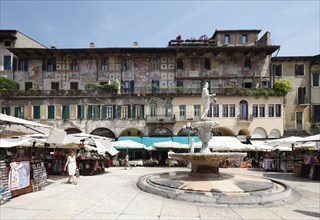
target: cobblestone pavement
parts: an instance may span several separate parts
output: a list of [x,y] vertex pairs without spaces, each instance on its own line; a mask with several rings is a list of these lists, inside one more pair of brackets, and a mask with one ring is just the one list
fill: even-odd
[[135,167],[131,169],[125,170],[121,167],[112,167],[107,169],[106,173],[93,176],[79,176],[77,185],[66,184],[67,177],[57,176],[49,176],[48,185],[41,191],[27,194],[14,198],[4,205],[0,206],[0,219],[298,219],[320,219],[320,182],[294,177],[289,173],[281,173],[254,171],[238,168],[220,169],[221,172],[243,174],[261,176],[278,180],[289,185],[293,189],[294,193],[293,197],[289,200],[270,204],[249,206],[233,206],[209,204],[191,203],[167,199],[140,191],[136,186],[136,182],[140,176],[151,173],[168,171],[187,170],[186,168],[157,168]]

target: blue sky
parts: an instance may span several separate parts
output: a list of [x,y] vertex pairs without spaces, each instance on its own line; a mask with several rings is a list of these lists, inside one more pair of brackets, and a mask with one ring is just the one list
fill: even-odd
[[139,42],[139,47],[165,47],[170,39],[174,39],[179,33],[183,39],[193,37],[197,38],[204,34],[211,37],[215,29],[221,30],[226,29],[261,29],[260,37],[267,31],[271,32],[272,43],[281,46],[278,56],[306,56],[320,54],[320,0],[298,1],[198,1],[168,1],[150,1],[94,0],[70,1],[10,0],[0,0],[0,29],[16,29],[49,47],[54,45],[60,48],[75,48],[88,47],[91,41],[95,42],[96,47],[131,47],[134,41]]

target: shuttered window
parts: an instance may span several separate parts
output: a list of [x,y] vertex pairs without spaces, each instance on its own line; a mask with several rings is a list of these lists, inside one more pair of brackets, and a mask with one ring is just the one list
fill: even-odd
[[69,105],[64,105],[66,106],[62,106],[62,118],[65,119],[69,119],[70,115],[69,114]]
[[33,106],[33,119],[40,119],[40,106]]
[[50,105],[49,107],[48,105],[48,119],[54,119],[55,117],[55,106],[54,105]]

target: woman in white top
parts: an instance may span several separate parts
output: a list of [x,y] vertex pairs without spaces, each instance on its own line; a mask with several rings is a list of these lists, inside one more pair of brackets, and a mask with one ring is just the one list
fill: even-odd
[[75,178],[76,168],[77,168],[76,163],[76,158],[75,154],[73,150],[72,149],[69,153],[69,155],[67,159],[67,161],[64,168],[64,170],[65,172],[68,165],[68,168],[69,178],[67,182],[70,183],[71,177],[72,179],[74,184],[76,185],[77,183]]

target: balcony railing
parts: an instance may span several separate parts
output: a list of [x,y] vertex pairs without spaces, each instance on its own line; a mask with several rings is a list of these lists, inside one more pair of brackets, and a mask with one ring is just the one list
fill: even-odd
[[160,123],[167,124],[171,124],[175,123],[175,115],[167,115],[169,116],[164,115],[160,115],[154,116],[150,115],[146,115],[146,122],[149,123],[153,123],[160,124],[158,123],[162,124]]
[[238,115],[237,119],[238,117],[238,121],[245,121],[252,122],[253,120],[253,116],[251,115]]
[[[76,96],[80,97],[87,96],[110,97],[121,96],[188,96],[193,95],[197,96],[201,95],[202,88],[186,88],[181,86],[179,87],[166,88],[146,87],[135,87],[133,91],[129,89],[121,89],[121,93],[119,95],[116,90],[105,90],[101,89],[87,90],[47,90],[31,89],[27,91],[23,90],[0,90],[0,98],[25,97],[35,97],[33,96],[42,97],[50,97],[54,96],[63,97],[69,97]],[[272,89],[268,88],[263,88],[259,89],[255,88],[250,89],[248,88],[237,88],[222,87],[218,88],[211,88],[208,92],[221,96],[271,96],[282,95],[280,94],[276,94]]]

